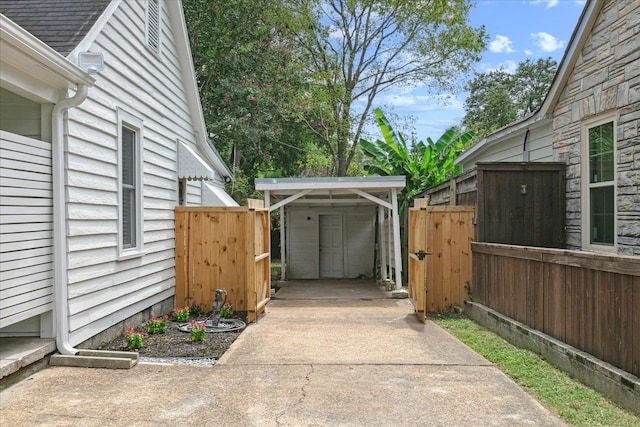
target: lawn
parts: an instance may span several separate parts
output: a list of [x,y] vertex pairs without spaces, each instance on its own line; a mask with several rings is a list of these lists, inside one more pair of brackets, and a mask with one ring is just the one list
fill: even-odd
[[535,353],[513,346],[502,338],[482,327],[463,315],[431,315],[430,319],[451,333],[468,346],[498,367],[539,401],[570,425],[589,426],[640,426],[640,417],[617,406],[601,394],[573,379],[567,374],[553,366]]

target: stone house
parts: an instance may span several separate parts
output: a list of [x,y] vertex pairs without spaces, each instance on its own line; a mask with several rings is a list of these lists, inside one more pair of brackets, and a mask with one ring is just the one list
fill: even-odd
[[562,162],[566,164],[566,249],[640,256],[640,73],[640,3],[635,0],[588,0],[570,41],[548,94],[538,111],[488,136],[460,156],[456,162],[469,172],[479,162]]

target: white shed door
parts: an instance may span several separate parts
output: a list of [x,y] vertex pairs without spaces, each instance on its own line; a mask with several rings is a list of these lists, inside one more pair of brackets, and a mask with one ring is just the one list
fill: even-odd
[[320,261],[320,278],[344,278],[343,226],[343,220],[342,215],[320,215],[319,219],[320,237],[319,257]]

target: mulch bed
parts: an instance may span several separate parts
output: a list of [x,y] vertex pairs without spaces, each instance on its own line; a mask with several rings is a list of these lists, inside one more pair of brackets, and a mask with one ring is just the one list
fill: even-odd
[[[194,342],[190,340],[190,333],[178,330],[178,325],[186,322],[178,323],[168,319],[166,332],[159,334],[150,334],[143,337],[143,346],[136,350],[128,350],[127,345],[127,339],[122,335],[111,342],[99,347],[100,350],[130,351],[137,351],[141,357],[156,358],[212,358],[219,359],[226,351],[241,333],[242,331],[207,333],[204,342]],[[146,332],[146,325],[141,325],[134,330]],[[193,317],[189,320],[198,320],[203,321],[205,317]]]

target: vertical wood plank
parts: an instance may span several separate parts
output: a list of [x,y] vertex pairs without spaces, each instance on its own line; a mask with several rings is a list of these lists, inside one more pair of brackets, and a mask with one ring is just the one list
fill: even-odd
[[466,285],[472,286],[473,279],[472,272],[472,257],[471,244],[474,239],[474,228],[473,219],[475,215],[475,210],[472,209],[464,213],[466,214],[462,218],[463,223],[460,226],[462,230],[460,240],[460,255],[459,259],[460,271],[459,301],[458,304],[463,306],[464,300],[468,299]]
[[188,268],[188,256],[189,254],[187,240],[189,236],[188,229],[188,213],[176,208],[175,211],[175,222],[176,220],[175,233],[176,243],[175,243],[176,274],[175,297],[175,305],[184,304],[187,295],[188,283],[188,278],[187,274]]
[[409,279],[409,297],[419,318],[424,321],[425,320],[426,292],[429,287],[426,276],[428,262],[430,261],[428,256],[422,261],[418,260],[414,254],[420,250],[428,251],[426,238],[427,220],[427,213],[426,209],[414,209],[409,210],[409,232],[408,247],[409,255],[408,259]]
[[545,299],[544,332],[560,340],[564,340],[565,334],[565,266],[549,263],[545,264]]
[[583,338],[584,341],[582,349],[590,354],[594,354],[594,343],[596,343],[596,332],[595,321],[597,314],[597,285],[595,279],[594,272],[590,270],[586,271],[582,270],[582,277],[583,281],[584,309]]
[[566,276],[567,281],[566,286],[566,314],[565,337],[565,342],[573,346],[578,348],[580,341],[580,328],[576,327],[578,326],[583,315],[583,311],[581,306],[583,289],[581,284],[579,281],[580,276],[579,274],[580,270],[572,267],[567,267]]
[[536,329],[543,330],[544,326],[544,307],[545,303],[544,270],[544,266],[542,262],[533,261],[532,264],[533,271],[534,289],[535,293],[534,300],[535,304],[534,315]]
[[[618,347],[620,358],[620,367],[626,371],[631,372],[633,368],[633,345],[627,345],[633,342],[633,313],[634,309],[633,302],[633,277],[624,275],[617,275],[619,279],[616,298],[620,307],[619,311],[617,349]],[[640,309],[637,305],[636,310]]]
[[600,276],[594,271],[593,280],[594,285],[593,290],[594,307],[593,308],[593,335],[592,350],[591,354],[599,358],[603,359],[602,347],[603,349],[603,340],[607,337],[604,337],[604,316],[606,315],[604,312],[605,307],[602,306],[602,303],[605,299],[606,286],[600,282]]
[[428,300],[427,312],[436,312],[440,301],[443,299],[443,285],[442,281],[444,276],[443,269],[444,253],[443,240],[444,242],[443,223],[443,215],[438,215],[434,212],[429,212],[431,219],[427,232],[427,241],[433,255],[430,263],[431,267],[431,273],[427,272],[429,282],[431,290],[431,296]]

